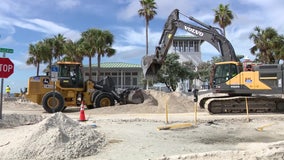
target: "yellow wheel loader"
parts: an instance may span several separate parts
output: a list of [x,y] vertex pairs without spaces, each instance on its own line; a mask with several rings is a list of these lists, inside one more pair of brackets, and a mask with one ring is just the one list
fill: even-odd
[[27,99],[33,102],[43,106],[46,112],[51,113],[63,111],[66,107],[71,106],[80,106],[82,99],[89,109],[98,107],[111,106],[115,105],[115,102],[122,104],[138,104],[144,102],[143,91],[138,88],[131,88],[127,89],[120,93],[115,92],[115,85],[113,81],[110,77],[106,77],[100,81],[96,83],[92,80],[88,80],[84,81],[83,76],[81,70],[81,63],[77,62],[58,62],[56,66],[54,66],[56,69],[55,75],[50,74],[45,76],[34,76],[29,78],[28,82],[28,86],[26,96]]

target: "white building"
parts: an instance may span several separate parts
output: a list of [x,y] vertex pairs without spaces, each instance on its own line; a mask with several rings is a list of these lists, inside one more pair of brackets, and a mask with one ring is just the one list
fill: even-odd
[[175,53],[179,54],[180,58],[180,62],[190,61],[194,62],[192,63],[197,66],[202,62],[201,57],[201,52],[200,47],[201,45],[204,41],[201,39],[197,37],[187,36],[175,36],[173,40],[173,43],[169,53]]
[[[200,45],[205,41],[198,37],[188,36],[175,36],[173,40],[173,42],[172,46],[169,50],[169,53],[176,53],[178,54],[180,58],[179,61],[180,63],[188,61],[192,61],[192,63],[197,67],[202,61],[201,56],[201,52]],[[186,92],[195,88],[200,89],[203,84],[203,82],[199,80],[195,79],[191,83],[189,80],[183,81],[185,82],[180,82],[178,87],[177,91],[184,91]]]

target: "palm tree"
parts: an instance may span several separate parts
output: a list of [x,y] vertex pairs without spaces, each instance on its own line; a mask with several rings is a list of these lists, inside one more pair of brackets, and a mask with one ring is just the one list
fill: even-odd
[[157,9],[155,0],[140,0],[140,3],[142,8],[138,10],[138,13],[141,18],[142,15],[145,19],[146,25],[146,55],[148,55],[148,33],[149,21],[152,20],[157,13],[156,13],[155,9]]
[[88,56],[89,58],[89,79],[91,79],[92,75],[92,68],[91,70],[92,65],[91,58],[95,56],[97,53],[98,57],[97,59],[98,63],[98,67],[97,80],[99,80],[100,72],[100,65],[101,57],[104,57],[105,55],[109,57],[115,54],[115,50],[111,47],[113,42],[113,35],[108,31],[103,31],[98,29],[92,28],[82,33],[82,37],[79,41],[79,52],[83,54],[81,55]]
[[66,38],[61,34],[57,34],[59,35],[54,36],[53,40],[54,42],[53,44],[54,58],[56,58],[59,62],[62,55],[63,57],[64,51],[64,47],[65,49],[64,45],[66,44]]
[[282,35],[280,35],[278,36],[273,39],[272,38],[272,43],[274,50],[275,56],[279,62],[280,59],[282,59],[283,61],[284,57],[284,36]]
[[[278,50],[279,52],[277,53],[281,53],[279,49],[279,47],[282,47],[282,45],[278,45],[279,42],[281,42],[279,38],[278,34],[274,28],[269,27],[264,30],[263,30],[259,27],[255,27],[254,30],[257,33],[251,33],[249,36],[249,38],[253,40],[254,44],[254,45],[250,50],[253,55],[256,55],[260,62],[267,63],[278,63],[279,59],[279,56],[276,55]],[[283,40],[282,43],[283,45]]]
[[[47,68],[51,67],[52,63],[53,63],[53,59],[55,56],[54,47],[55,39],[53,38],[47,38],[43,40],[43,47],[42,52],[44,63],[48,63],[49,65],[48,64]],[[49,69],[47,69],[46,72],[49,72]]]
[[226,27],[231,24],[231,20],[232,21],[234,17],[231,10],[229,8],[229,4],[225,5],[225,6],[222,4],[221,3],[217,9],[213,9],[215,13],[214,22],[214,23],[218,23],[219,25],[223,30],[224,36],[226,35],[225,28]]
[[40,64],[42,61],[43,60],[41,55],[42,55],[40,50],[41,48],[40,43],[36,43],[38,44],[33,45],[35,44],[30,44],[29,47],[29,57],[26,62],[27,65],[33,65],[37,67],[36,75],[39,76],[39,72]]
[[79,50],[80,41],[74,42],[73,41],[69,39],[70,40],[66,40],[64,47],[64,52],[65,52],[64,56],[62,60],[65,61],[70,61],[81,62],[81,64],[83,60],[83,56],[82,54]]
[[87,56],[89,59],[89,64],[88,62],[89,70],[89,78],[91,81],[92,77],[92,62],[91,58],[95,56],[96,52],[96,42],[97,34],[98,30],[94,28],[93,28],[86,31],[81,34],[80,44],[78,49],[82,55]]
[[106,57],[110,57],[114,55],[115,53],[115,49],[112,48],[113,39],[113,35],[108,31],[104,31],[98,30],[96,42],[95,47],[96,45],[96,50],[98,57],[97,56],[98,71],[97,75],[97,80],[100,80],[100,69],[101,57],[108,56]]

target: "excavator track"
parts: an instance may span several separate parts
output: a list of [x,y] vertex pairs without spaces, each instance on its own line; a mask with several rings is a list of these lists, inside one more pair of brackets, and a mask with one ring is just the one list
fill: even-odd
[[201,101],[204,103],[203,107],[211,114],[232,113],[245,113],[246,111],[247,106],[248,108],[249,113],[254,113],[283,112],[284,110],[284,99],[277,97],[255,96],[249,97],[239,96],[231,97],[227,96],[229,97],[206,97],[206,100]]

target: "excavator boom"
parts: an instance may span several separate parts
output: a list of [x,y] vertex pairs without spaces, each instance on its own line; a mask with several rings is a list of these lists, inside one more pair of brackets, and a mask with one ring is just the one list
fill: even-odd
[[[163,32],[160,39],[159,43],[155,50],[155,54],[149,56],[147,55],[142,58],[142,67],[145,78],[155,77],[155,76],[165,60],[169,49],[171,45],[175,34],[178,28],[186,31],[206,41],[211,44],[222,54],[223,60],[228,61],[239,61],[235,54],[234,50],[230,42],[220,33],[220,29],[207,25],[192,17],[188,17],[180,13],[178,9],[175,9],[169,16],[164,26]],[[180,14],[184,16],[196,24],[196,25],[184,22],[179,19]]]

